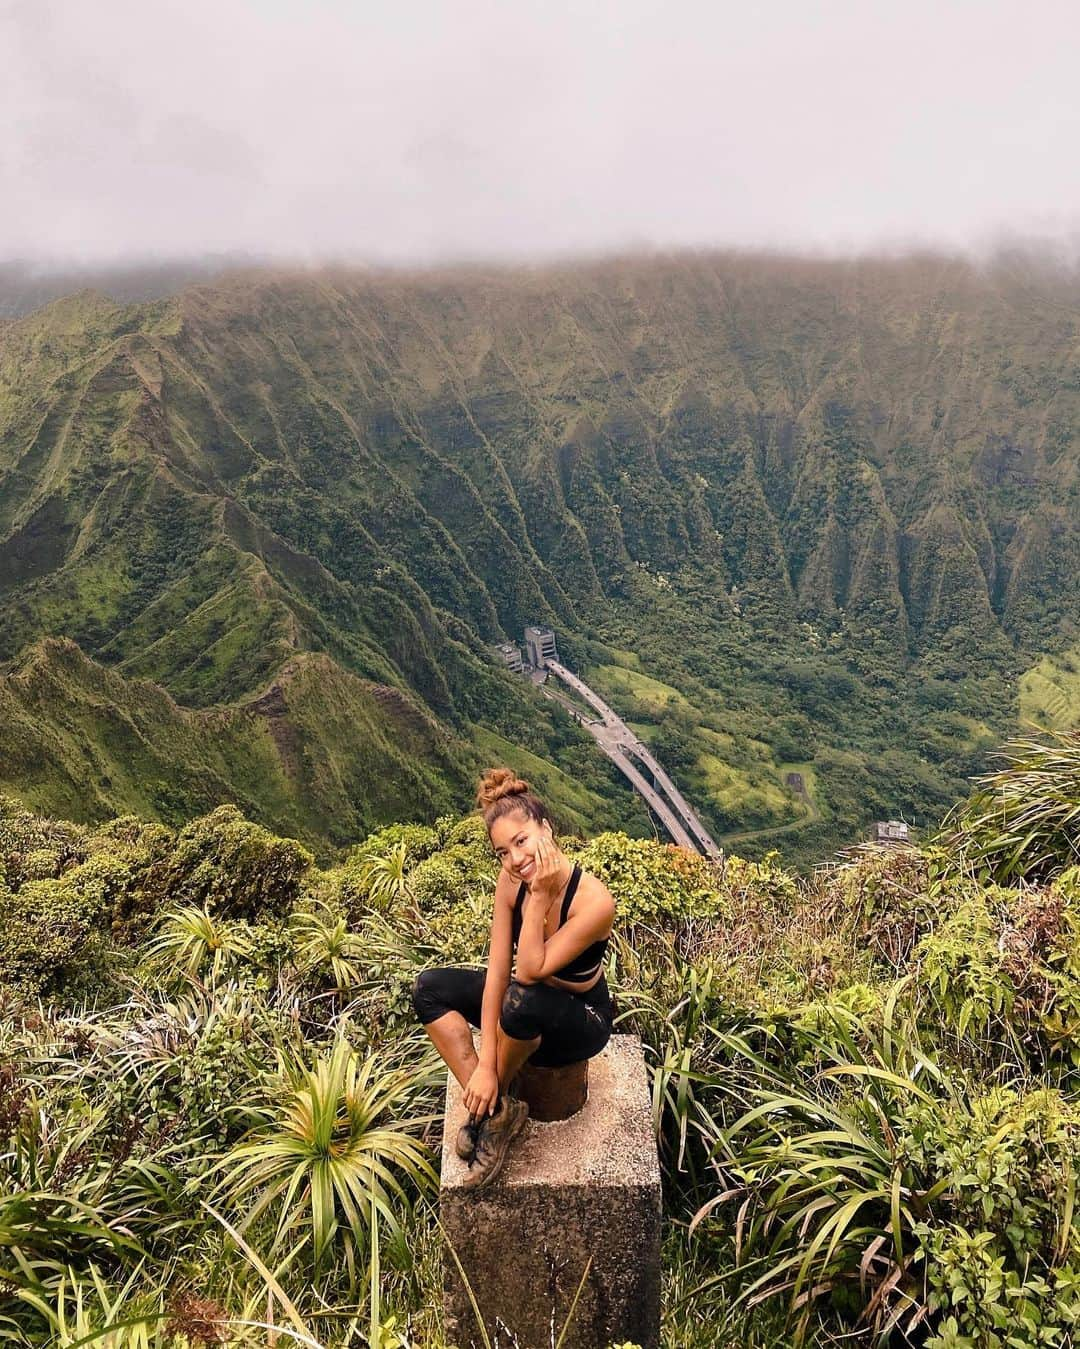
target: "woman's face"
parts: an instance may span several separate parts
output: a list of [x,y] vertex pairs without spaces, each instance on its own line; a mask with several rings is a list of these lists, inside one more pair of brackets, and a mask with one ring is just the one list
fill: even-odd
[[515,810],[495,820],[488,832],[494,851],[504,870],[516,881],[529,883],[536,870],[535,855],[536,844],[541,840],[550,840],[553,836],[549,821],[537,822],[522,811]]

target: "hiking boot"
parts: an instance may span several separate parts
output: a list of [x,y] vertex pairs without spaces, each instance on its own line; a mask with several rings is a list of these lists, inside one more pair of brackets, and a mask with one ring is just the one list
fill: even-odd
[[462,1181],[463,1188],[476,1189],[484,1188],[493,1182],[501,1172],[505,1164],[511,1143],[521,1132],[528,1116],[528,1107],[525,1102],[504,1096],[501,1108],[495,1115],[484,1119],[481,1124],[473,1158],[468,1173]]
[[457,1133],[454,1148],[458,1157],[465,1161],[472,1163],[482,1122],[470,1115],[468,1120],[459,1129]]

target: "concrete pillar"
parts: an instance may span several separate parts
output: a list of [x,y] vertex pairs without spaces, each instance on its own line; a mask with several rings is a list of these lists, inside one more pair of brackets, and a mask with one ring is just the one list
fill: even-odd
[[527,1062],[520,1071],[514,1085],[517,1095],[528,1104],[530,1121],[547,1122],[567,1119],[582,1109],[588,1099],[589,1064],[587,1060],[561,1067],[545,1067],[532,1065]]
[[495,1349],[550,1349],[558,1339],[580,1284],[581,1290],[563,1349],[598,1349],[627,1340],[654,1349],[659,1337],[661,1189],[649,1094],[639,1038],[617,1034],[590,1064],[587,1103],[569,1118],[546,1123],[531,1121],[514,1144],[503,1173],[493,1185],[477,1194],[460,1186],[468,1167],[453,1152],[453,1139],[465,1118],[456,1081],[449,1079],[442,1159],[441,1218],[445,1237],[454,1250],[444,1254],[446,1341],[466,1349],[482,1344],[470,1298],[456,1263],[461,1265]]

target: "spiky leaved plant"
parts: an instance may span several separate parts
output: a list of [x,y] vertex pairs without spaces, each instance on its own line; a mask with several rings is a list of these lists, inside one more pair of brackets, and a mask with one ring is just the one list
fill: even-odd
[[936,841],[943,845],[939,864],[949,866],[958,862],[984,878],[1004,885],[1022,879],[1035,882],[1080,862],[1080,729],[1066,732],[1051,732],[1049,741],[1018,737],[997,751],[1005,766],[976,780],[980,787],[972,797],[947,816]]
[[152,966],[161,971],[173,970],[182,972],[191,978],[205,977],[209,961],[208,978],[216,983],[230,959],[243,956],[249,952],[250,944],[244,932],[233,923],[216,917],[207,907],[185,906],[168,912],[161,922],[157,936],[148,949],[147,958]]
[[438,1181],[424,1145],[415,1134],[433,1118],[408,1116],[434,1082],[431,1067],[404,1067],[402,1055],[378,1052],[362,1060],[342,1034],[328,1051],[318,1055],[310,1066],[283,1058],[276,1075],[266,1081],[267,1100],[253,1108],[257,1122],[250,1135],[222,1159],[220,1188],[235,1209],[247,1208],[239,1228],[247,1232],[266,1215],[277,1218],[268,1256],[290,1266],[304,1258],[315,1274],[322,1274],[331,1258],[343,1258],[350,1289],[357,1288],[365,1257],[378,1259],[377,1228],[396,1238],[401,1235],[401,1217],[410,1206],[410,1190],[427,1188]]
[[303,975],[327,974],[338,990],[351,989],[360,982],[364,968],[365,945],[361,935],[349,929],[347,918],[323,903],[312,909],[298,912],[291,922],[296,935],[298,967]]
[[420,919],[417,901],[408,884],[409,859],[405,841],[401,841],[384,856],[378,855],[373,856],[365,862],[362,874],[362,881],[366,888],[369,901],[376,908],[384,911],[391,908],[403,897],[408,901],[413,921]]

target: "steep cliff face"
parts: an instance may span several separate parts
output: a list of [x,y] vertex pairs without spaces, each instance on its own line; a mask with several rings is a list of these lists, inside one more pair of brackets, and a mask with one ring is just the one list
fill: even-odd
[[262,688],[295,652],[318,651],[359,678],[408,691],[459,734],[474,720],[505,726],[522,715],[517,691],[483,658],[482,645],[538,619],[556,624],[569,638],[633,631],[661,596],[671,626],[687,617],[733,644],[777,637],[798,650],[807,630],[896,668],[950,676],[978,664],[1002,670],[1063,642],[1080,614],[1080,288],[1075,281],[933,258],[841,264],[704,256],[540,271],[407,276],[248,274],[130,308],[84,292],[0,328],[0,657],[10,659],[43,634],[67,635],[123,675],[154,679],[189,706],[238,701]]

